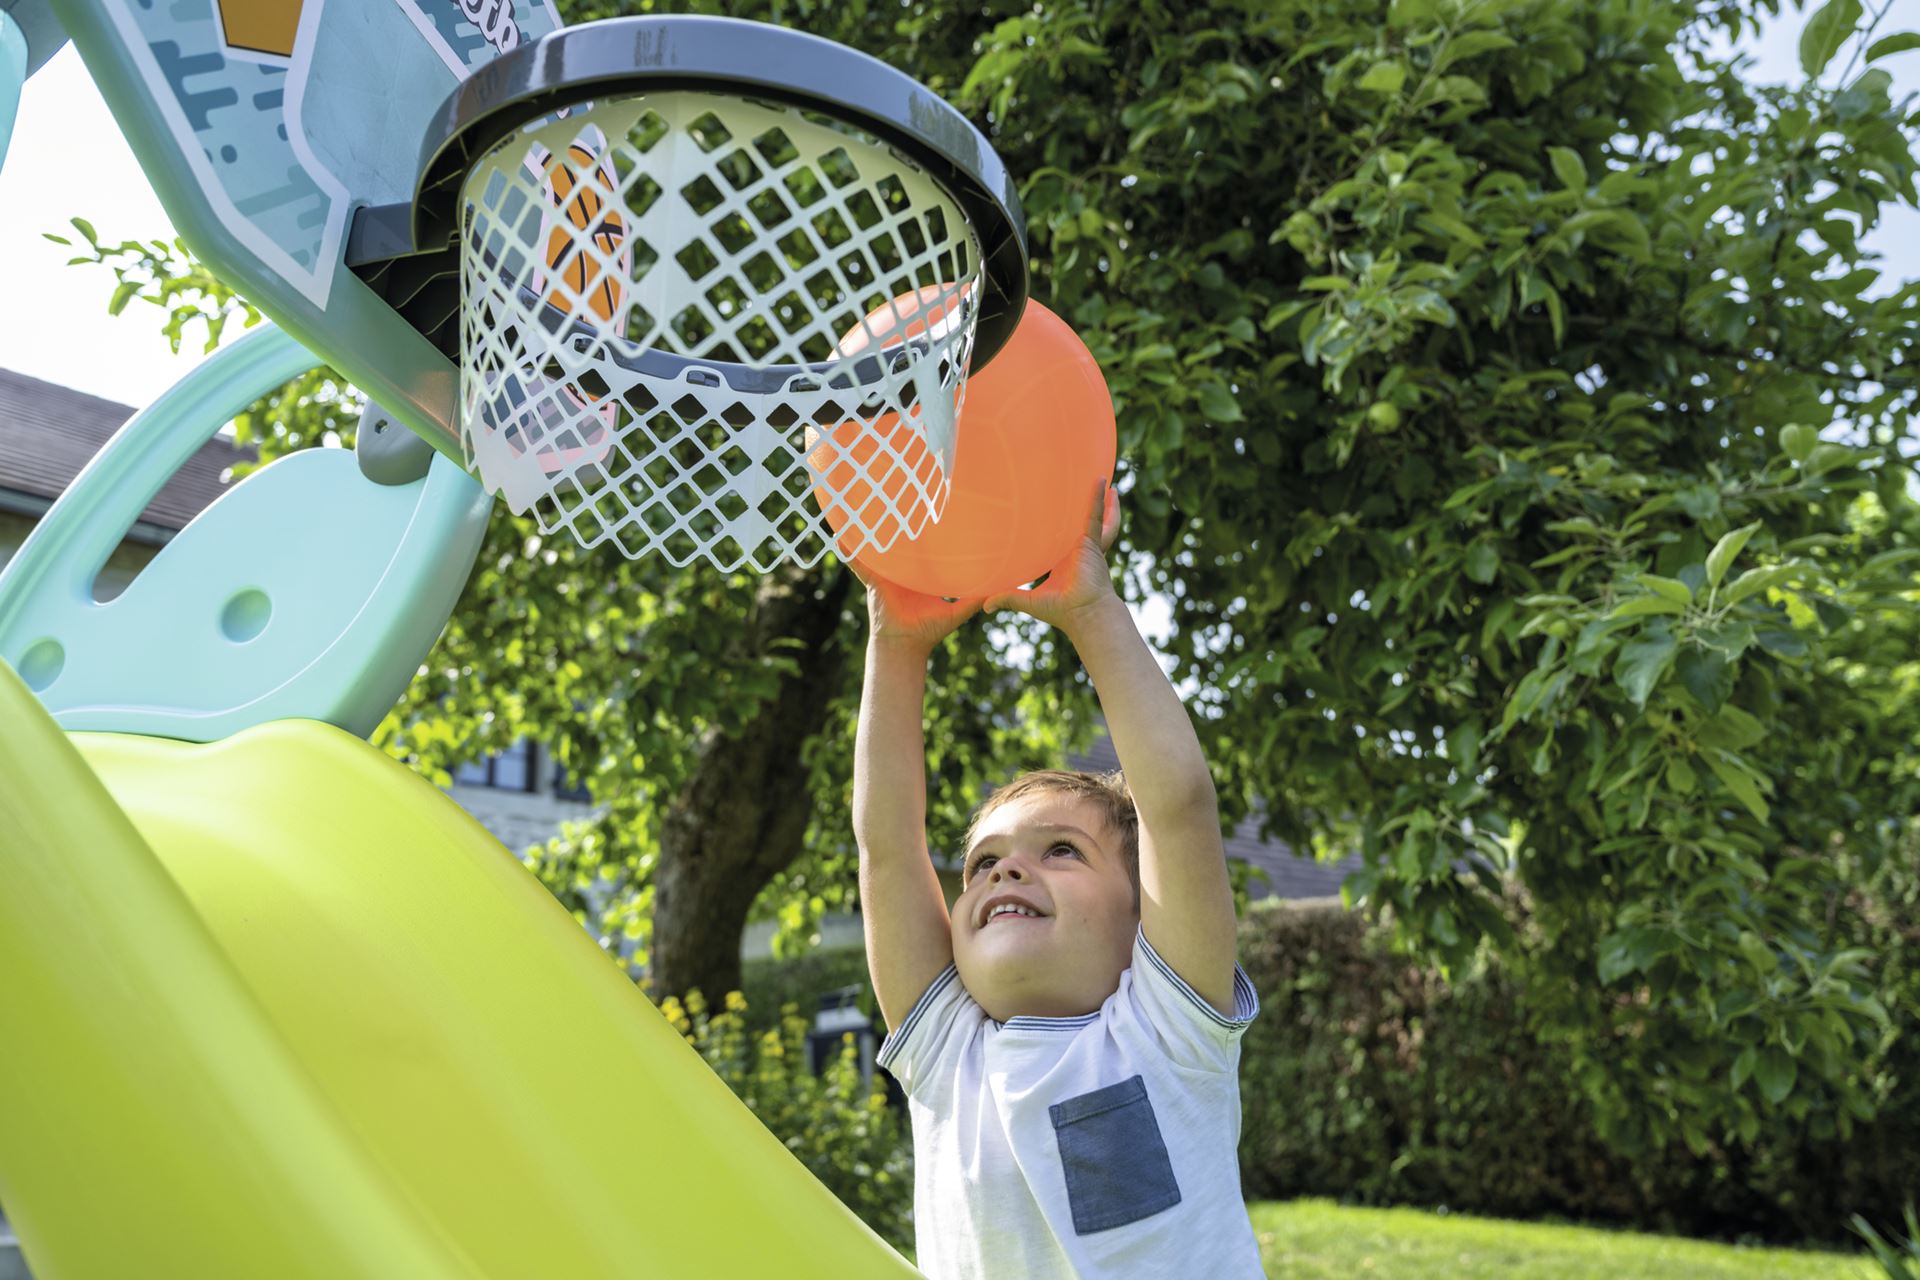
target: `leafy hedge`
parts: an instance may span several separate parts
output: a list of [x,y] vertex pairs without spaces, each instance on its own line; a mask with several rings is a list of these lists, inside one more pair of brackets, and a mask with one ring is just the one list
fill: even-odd
[[[1877,1118],[1841,1140],[1828,1123],[1775,1121],[1752,1142],[1722,1138],[1697,1157],[1679,1142],[1636,1162],[1605,1146],[1562,1043],[1536,1033],[1509,977],[1485,963],[1449,985],[1430,968],[1393,954],[1386,932],[1353,912],[1309,907],[1257,910],[1242,927],[1241,956],[1263,1000],[1263,1013],[1246,1035],[1242,1062],[1243,1176],[1249,1198],[1328,1194],[1363,1203],[1407,1203],[1512,1217],[1560,1216],[1696,1235],[1753,1237],[1784,1241],[1846,1241],[1850,1215],[1893,1224],[1920,1179],[1920,1028],[1909,1003],[1882,1087],[1889,1092]],[[1882,953],[1884,963],[1912,974],[1920,937],[1895,934],[1903,949]],[[1898,925],[1882,917],[1866,927]]]

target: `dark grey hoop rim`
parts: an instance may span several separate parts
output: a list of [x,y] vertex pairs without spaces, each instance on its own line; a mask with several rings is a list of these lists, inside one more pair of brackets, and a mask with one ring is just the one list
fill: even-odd
[[458,202],[464,177],[480,155],[521,125],[589,97],[677,89],[739,94],[773,100],[838,118],[897,147],[944,185],[971,221],[982,249],[980,310],[970,368],[982,369],[1013,335],[1029,296],[1028,245],[1024,216],[1012,178],[984,136],[956,109],[912,78],[865,54],[819,37],[763,23],[727,18],[680,15],[608,19],[564,28],[488,62],[454,90],[429,123],[413,208],[413,239],[416,252],[444,247],[458,235]]

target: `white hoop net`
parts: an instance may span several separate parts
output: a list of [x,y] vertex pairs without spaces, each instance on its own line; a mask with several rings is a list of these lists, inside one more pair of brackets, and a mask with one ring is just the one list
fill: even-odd
[[979,245],[960,208],[933,179],[888,145],[815,114],[714,93],[671,92],[593,102],[544,118],[512,135],[477,160],[463,187],[461,433],[469,467],[518,514],[532,509],[543,531],[567,530],[588,548],[610,541],[631,557],[659,553],[678,566],[702,557],[724,571],[817,561],[832,543],[845,556],[913,537],[943,510],[978,306]]

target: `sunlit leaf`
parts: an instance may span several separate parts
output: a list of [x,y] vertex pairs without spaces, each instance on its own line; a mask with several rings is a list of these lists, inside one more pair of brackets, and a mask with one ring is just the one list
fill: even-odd
[[1827,0],[1807,21],[1799,40],[1799,54],[1802,70],[1810,77],[1818,76],[1854,31],[1860,19],[1862,10],[1860,0]]

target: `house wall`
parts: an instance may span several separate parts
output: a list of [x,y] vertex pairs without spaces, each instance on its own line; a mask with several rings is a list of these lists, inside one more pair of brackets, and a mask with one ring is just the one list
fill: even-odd
[[[518,858],[530,847],[542,845],[558,834],[564,823],[586,818],[592,807],[582,802],[556,797],[546,790],[530,793],[509,791],[485,786],[456,783],[449,790],[451,797]],[[551,786],[549,779],[543,782],[543,788]]]

